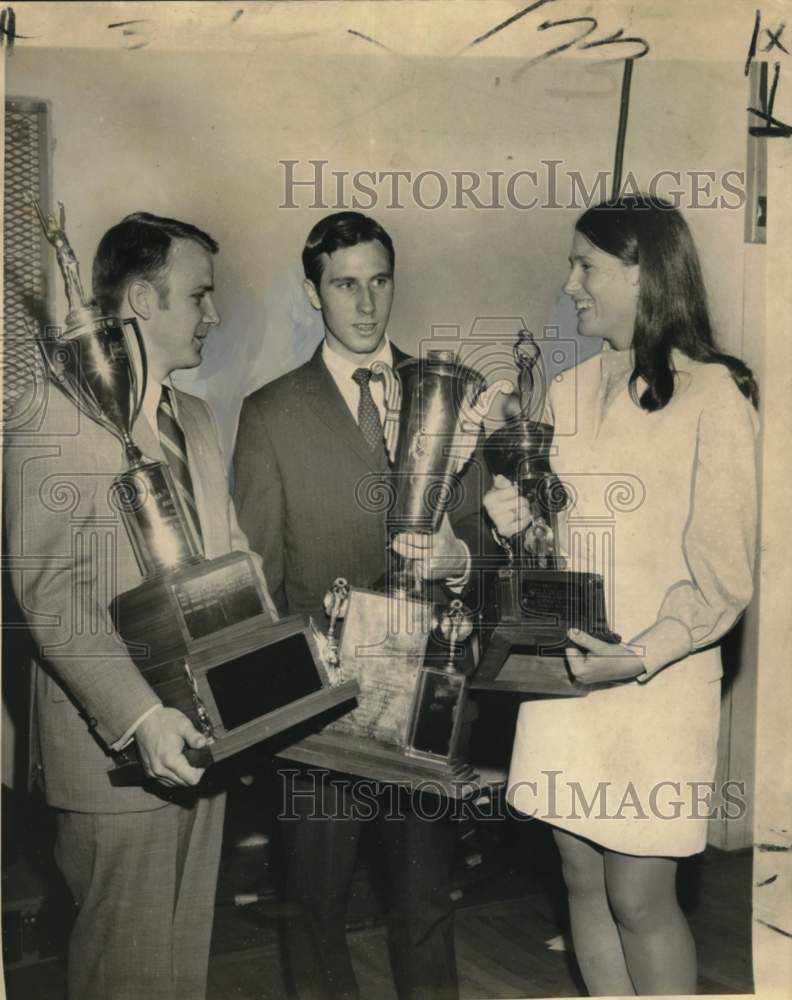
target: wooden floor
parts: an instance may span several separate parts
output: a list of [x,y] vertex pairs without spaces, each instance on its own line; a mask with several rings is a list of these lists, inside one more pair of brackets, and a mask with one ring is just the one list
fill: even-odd
[[[460,901],[455,927],[462,1000],[505,1000],[509,998],[586,996],[570,951],[548,949],[547,942],[559,937],[563,921],[552,893],[536,883],[543,881],[513,870],[498,874],[493,887],[471,886]],[[699,951],[700,994],[736,994],[753,992],[750,925],[751,859],[749,852],[730,854],[709,850],[695,867],[683,892],[688,895],[688,914]],[[277,914],[276,903],[263,903],[226,912],[219,908],[210,972],[208,1000],[282,1000],[286,996],[278,956],[275,930]],[[365,925],[348,931],[348,940],[362,995],[367,1000],[397,1000],[390,976],[385,934],[382,924]]]
[[[541,824],[500,821],[473,825],[459,847],[453,878],[459,898],[456,925],[457,956],[463,1000],[504,998],[585,996],[570,950],[548,949],[547,942],[562,935],[565,919],[557,857],[546,829]],[[260,825],[255,788],[231,796],[210,963],[208,1000],[283,1000],[286,996],[278,954],[277,937],[278,904],[272,888],[277,859],[267,843],[245,847],[236,845]],[[752,993],[750,907],[752,875],[750,854],[711,852],[683,865],[679,887],[692,926],[699,954],[701,994]],[[364,1000],[395,1000],[380,910],[368,876],[368,858],[363,854],[348,907],[348,940]],[[9,1000],[64,1000],[64,963],[57,959],[6,971],[6,989]],[[250,902],[239,906],[241,893]]]

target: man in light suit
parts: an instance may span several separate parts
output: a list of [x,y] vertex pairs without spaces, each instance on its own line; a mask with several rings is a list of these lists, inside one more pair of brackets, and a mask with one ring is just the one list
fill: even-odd
[[[322,219],[310,232],[303,253],[306,293],[313,307],[322,312],[326,337],[310,361],[247,397],[242,407],[235,456],[235,497],[240,520],[254,550],[260,552],[278,610],[312,615],[318,624],[325,621],[322,599],[332,579],[343,575],[353,586],[369,587],[385,573],[387,538],[385,511],[375,502],[377,482],[388,474],[388,461],[382,438],[383,384],[371,378],[371,364],[380,360],[394,366],[407,357],[386,336],[394,290],[394,248],[388,233],[372,219],[355,212],[341,212]],[[355,779],[335,775],[327,782],[309,768],[295,784],[284,777],[286,818],[281,826],[290,852],[286,891],[291,917],[284,929],[285,946],[300,998],[355,998],[358,992],[344,935],[345,904],[352,878],[362,824],[359,818],[348,818],[353,804]],[[453,908],[449,896],[449,872],[454,843],[453,827],[446,820],[428,821],[416,816],[407,795],[402,795],[398,809],[403,818],[380,821],[376,829],[388,864],[392,891],[389,936],[394,977],[400,999],[454,998],[458,995],[453,937]],[[466,550],[448,533],[448,548],[442,551],[436,538],[435,552],[451,575],[465,568]],[[481,495],[475,466],[465,478],[465,502],[457,515],[478,510]]]
[[[204,996],[223,823],[224,795],[206,787],[202,771],[189,765],[182,749],[205,746],[205,739],[182,712],[163,707],[126,652],[107,612],[112,597],[138,586],[142,579],[129,540],[107,495],[112,478],[126,467],[120,442],[85,416],[51,384],[20,403],[5,443],[7,538],[15,560],[14,585],[37,648],[32,755],[48,804],[57,810],[56,859],[79,909],[69,945],[68,977],[71,1000],[198,1000]],[[219,247],[209,235],[186,223],[137,212],[107,231],[94,260],[94,291],[104,314],[137,318],[148,362],[148,385],[131,435],[147,459],[173,461],[173,436],[164,444],[161,416],[167,408],[186,456],[187,486],[205,555],[210,558],[248,546],[234,515],[212,415],[203,401],[174,390],[167,379],[171,370],[199,366],[204,338],[219,319],[213,300],[213,256]],[[113,754],[134,739],[149,779],[143,787],[112,787],[107,776]]]

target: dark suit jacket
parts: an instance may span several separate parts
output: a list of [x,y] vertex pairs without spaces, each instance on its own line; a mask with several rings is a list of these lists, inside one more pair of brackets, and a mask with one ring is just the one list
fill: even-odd
[[[369,587],[386,571],[386,491],[376,488],[386,475],[388,467],[384,449],[372,454],[323,360],[321,344],[309,362],[248,396],[242,406],[234,460],[236,506],[240,523],[253,549],[262,555],[265,574],[280,612],[311,614],[321,629],[326,621],[322,603],[323,595],[335,578],[342,575],[354,586]],[[464,499],[451,520],[455,522],[480,509],[484,477],[478,451],[463,473]],[[394,366],[408,357],[393,345]]]

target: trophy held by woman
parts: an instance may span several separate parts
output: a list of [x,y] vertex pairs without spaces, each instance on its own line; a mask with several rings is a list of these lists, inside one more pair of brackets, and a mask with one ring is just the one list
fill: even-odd
[[518,374],[518,409],[485,441],[485,458],[493,476],[501,476],[516,484],[528,504],[529,523],[510,539],[495,533],[508,563],[496,573],[489,616],[493,625],[473,686],[477,689],[501,689],[527,693],[581,695],[586,692],[570,678],[564,659],[568,630],[575,627],[606,641],[619,641],[608,627],[601,574],[568,571],[560,543],[562,519],[567,515],[573,499],[550,467],[554,428],[541,352],[530,331],[520,330],[513,352]]

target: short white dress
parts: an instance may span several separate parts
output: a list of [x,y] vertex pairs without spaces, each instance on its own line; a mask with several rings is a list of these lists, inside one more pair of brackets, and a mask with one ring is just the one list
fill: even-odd
[[509,778],[508,798],[512,807],[620,853],[651,856],[686,856],[704,849],[719,730],[721,659],[717,642],[734,624],[751,598],[756,539],[756,414],[723,365],[696,363],[675,350],[676,389],[667,407],[649,414],[633,402],[627,389],[632,366],[630,352],[605,351],[558,377],[550,394],[556,429],[552,464],[573,499],[558,529],[569,568],[603,573],[609,626],[643,652],[648,678],[594,691],[583,698],[529,700],[520,707]]

